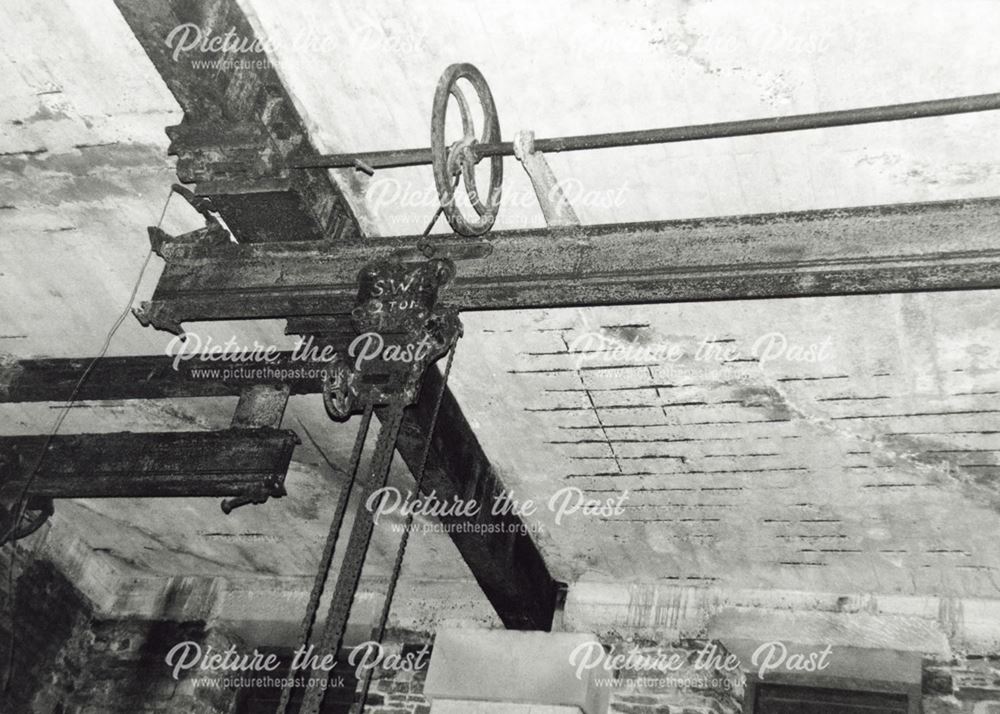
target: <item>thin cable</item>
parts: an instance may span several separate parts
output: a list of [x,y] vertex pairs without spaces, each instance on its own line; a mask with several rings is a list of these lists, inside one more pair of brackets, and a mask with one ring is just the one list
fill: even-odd
[[[401,570],[414,518],[412,511],[408,514],[396,555],[380,618],[375,641],[380,644],[384,637],[390,611]],[[424,478],[427,461],[440,409],[447,386],[455,352],[454,344],[449,353],[443,374],[441,387],[438,393],[425,440],[415,480],[416,484],[415,492],[419,498]],[[372,669],[367,669],[358,707],[357,714],[362,714],[366,705],[372,677]]]
[[[134,283],[126,306],[107,333],[99,353],[93,357],[75,385],[47,437],[29,475],[19,493],[10,528],[4,535],[0,543],[5,544],[10,538],[11,550],[11,558],[8,576],[10,635],[7,666],[4,679],[3,691],[8,692],[13,671],[15,630],[14,615],[14,574],[17,551],[16,542],[13,538],[26,512],[28,503],[27,495],[37,476],[50,446],[74,404],[82,386],[98,361],[106,355],[114,336],[131,311],[132,306],[153,253],[151,247],[147,253]],[[163,206],[156,228],[160,228],[174,192],[172,187]],[[33,557],[26,562],[26,567],[30,567]]]

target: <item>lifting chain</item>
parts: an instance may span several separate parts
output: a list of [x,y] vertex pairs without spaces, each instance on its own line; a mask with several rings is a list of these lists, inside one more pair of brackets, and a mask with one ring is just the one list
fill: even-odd
[[[374,631],[373,641],[379,644],[383,641],[394,596],[406,551],[414,517],[410,511],[407,516],[397,551],[378,624]],[[414,474],[416,495],[421,493],[427,461],[432,443],[438,416],[442,404],[453,362],[455,351],[454,345],[449,352],[443,373],[441,386],[437,395],[417,470]],[[373,670],[368,668],[359,697],[357,714],[363,714],[372,680]]]
[[[387,481],[406,407],[417,401],[425,370],[446,353],[452,354],[463,329],[455,311],[436,306],[438,291],[450,281],[456,269],[449,259],[433,259],[415,263],[384,260],[373,262],[360,271],[358,299],[351,319],[359,336],[331,362],[323,379],[323,401],[331,417],[341,421],[360,411],[363,415],[351,456],[348,483],[342,488],[300,631],[300,645],[317,666],[311,671],[300,714],[318,714],[325,695],[330,671],[320,665],[325,656],[334,661],[342,645],[352,605],[374,528],[372,514],[365,512],[365,504]],[[357,504],[342,564],[338,573],[323,630],[314,646],[309,649],[318,610],[342,525],[354,490]],[[380,407],[379,419],[381,423],[370,463],[359,479],[360,460],[375,407]],[[277,711],[284,714],[289,704],[295,672],[291,672]],[[387,613],[398,573],[394,573],[385,609]],[[402,548],[397,558],[397,569],[402,556]]]
[[[367,437],[373,412],[373,406],[369,405],[364,411],[352,452],[348,474],[348,480],[339,493],[334,515],[314,581],[304,617],[300,627],[298,642],[303,646],[307,646],[311,638],[319,606],[348,504],[356,479],[363,448]],[[282,692],[277,712],[284,714],[289,703],[293,688],[294,672],[290,672]]]

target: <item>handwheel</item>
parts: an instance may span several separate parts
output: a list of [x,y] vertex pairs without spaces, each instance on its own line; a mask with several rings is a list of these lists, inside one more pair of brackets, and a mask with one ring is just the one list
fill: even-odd
[[[475,168],[480,159],[475,152],[478,143],[496,143],[500,141],[500,130],[495,104],[490,90],[481,72],[471,64],[464,63],[450,65],[439,80],[435,94],[432,112],[431,143],[434,179],[444,215],[455,232],[465,236],[484,235],[493,225],[500,205],[503,160],[501,156],[490,156],[490,172],[489,191],[484,202],[476,181]],[[481,136],[477,138],[467,99],[457,84],[459,79],[467,79],[476,90],[483,113],[484,125]],[[455,97],[460,111],[463,134],[462,139],[446,146],[445,129],[449,97]],[[469,220],[456,205],[454,192],[460,176],[470,203],[478,217]]]

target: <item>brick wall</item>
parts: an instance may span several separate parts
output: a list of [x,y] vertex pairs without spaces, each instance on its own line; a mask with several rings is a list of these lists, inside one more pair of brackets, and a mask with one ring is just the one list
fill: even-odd
[[[20,549],[10,571],[11,547],[0,548],[0,673],[6,673],[11,635],[10,603],[13,591],[14,653],[10,687],[0,694],[0,710],[5,714],[148,714],[218,714],[232,712],[236,692],[220,687],[196,686],[195,676],[183,676],[175,682],[164,660],[167,650],[180,641],[191,640],[220,650],[238,642],[218,631],[206,629],[204,623],[176,623],[129,620],[109,621],[96,618],[84,597],[48,561],[32,560]],[[212,674],[198,673],[199,679],[211,678]]]
[[923,714],[1000,714],[1000,656],[966,656],[956,657],[949,661],[925,661],[923,676]]
[[722,646],[706,640],[686,640],[667,646],[646,642],[616,642],[612,651],[631,652],[652,657],[678,655],[676,662],[684,662],[683,666],[670,667],[668,672],[658,669],[624,669],[616,672],[610,708],[611,714],[736,714],[741,711],[743,690],[742,679],[738,673],[728,672],[718,666],[728,654]]
[[[0,712],[58,711],[56,707],[72,685],[75,663],[65,661],[64,652],[89,620],[90,614],[83,597],[47,562],[35,561],[28,564],[24,553],[19,553],[14,568],[13,589],[11,581],[11,550],[10,546],[0,549],[0,679],[10,674],[9,686],[0,696]],[[12,621],[14,636],[13,666],[9,669]],[[10,610],[13,599],[13,618]]]
[[[233,645],[242,653],[251,649],[222,630],[209,628],[202,622],[175,623],[162,621],[110,620],[95,616],[88,602],[50,562],[32,559],[20,549],[10,571],[11,547],[0,548],[0,679],[6,671],[11,633],[9,608],[13,591],[14,615],[14,663],[9,690],[0,694],[0,713],[13,714],[251,714],[274,711],[280,688],[237,691],[226,684],[227,674],[193,670],[182,672],[176,681],[166,661],[167,652],[178,643],[190,641],[220,653]],[[430,707],[422,694],[426,669],[414,672],[377,670],[372,682],[365,714],[428,714]],[[357,683],[346,665],[334,671],[346,675],[346,690],[329,692],[323,714],[346,712]],[[404,640],[421,648],[427,639],[410,633],[398,635],[386,645],[386,652],[399,652]]]
[[[429,714],[430,706],[423,694],[427,671],[425,667],[417,671],[398,671],[379,668],[374,670],[364,714]],[[348,665],[350,650],[342,650],[337,660],[338,664],[330,674],[330,681],[334,682],[324,698],[321,714],[349,714],[352,704],[358,701],[361,687],[354,668]],[[273,714],[281,694],[280,686],[264,681],[260,685],[248,687],[240,692],[235,714]],[[422,648],[428,641],[426,637],[411,633],[403,635],[396,633],[386,639],[384,646],[387,656]],[[292,657],[291,649],[278,650],[260,650],[269,654],[274,653],[282,663],[277,681],[285,679],[289,674],[288,666]],[[293,690],[290,701],[290,708],[293,712],[304,696],[304,685]],[[307,669],[294,675],[296,679],[306,679],[309,675]]]
[[[429,714],[430,706],[423,694],[427,671],[426,667],[416,671],[389,671],[382,669],[375,670],[368,700],[369,705],[374,705],[370,711],[366,708],[366,714]],[[407,640],[407,646],[418,647],[423,646],[427,641],[416,641],[410,636]],[[402,645],[390,645],[386,646],[389,652],[401,651]]]
[[236,692],[221,684],[220,674],[193,670],[183,673],[175,680],[166,661],[167,652],[178,643],[190,641],[222,652],[233,644],[242,650],[242,644],[219,630],[207,629],[202,622],[177,623],[128,620],[116,621],[93,620],[78,632],[64,652],[64,661],[73,663],[78,673],[72,683],[71,691],[64,696],[62,711],[68,714],[126,713],[159,714],[217,714],[233,712]]

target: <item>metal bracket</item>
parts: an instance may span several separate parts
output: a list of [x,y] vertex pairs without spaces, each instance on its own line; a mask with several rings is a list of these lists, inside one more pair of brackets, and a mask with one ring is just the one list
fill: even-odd
[[[241,394],[232,421],[232,427],[247,429],[272,428],[276,429],[280,427],[290,393],[290,388],[284,384],[258,384],[247,387]],[[264,481],[265,490],[263,495],[259,497],[238,496],[221,501],[221,509],[227,515],[237,508],[249,504],[263,504],[272,497],[281,497],[287,494],[282,478],[271,473]]]
[[183,197],[205,220],[205,241],[216,244],[232,242],[233,238],[231,233],[219,220],[214,213],[215,209],[209,197],[198,195],[183,185],[175,183],[172,187],[172,191]]
[[264,495],[258,497],[252,496],[240,496],[224,499],[220,505],[222,512],[227,515],[237,508],[251,504],[259,505],[265,503],[272,497],[277,498],[284,497],[287,493],[283,481],[279,476],[271,475],[265,478],[264,483],[266,491]]
[[581,225],[579,219],[541,151],[536,150],[534,132],[525,130],[517,132],[513,141],[514,155],[521,163],[530,179],[547,225],[551,227],[573,227]]
[[231,233],[219,220],[214,213],[216,210],[209,197],[198,195],[183,185],[176,183],[171,186],[172,192],[179,195],[205,219],[205,227],[177,236],[172,236],[158,226],[151,226],[147,228],[149,238],[152,251],[162,258],[164,246],[170,243],[205,243],[215,245],[228,244],[234,241]]

